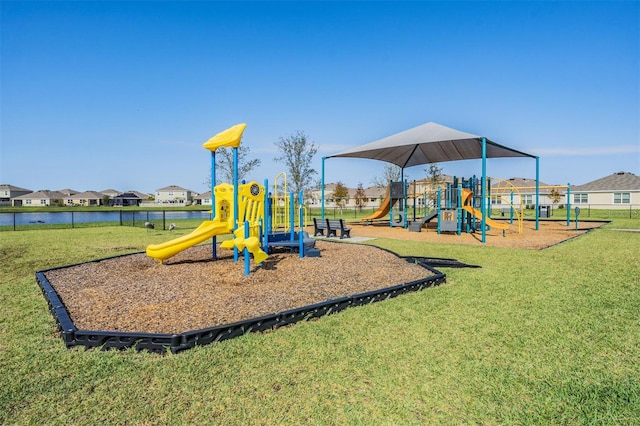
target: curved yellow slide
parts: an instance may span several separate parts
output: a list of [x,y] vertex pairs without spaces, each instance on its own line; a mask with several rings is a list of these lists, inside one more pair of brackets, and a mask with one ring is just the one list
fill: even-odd
[[234,239],[225,241],[221,243],[221,248],[232,249],[234,246],[241,251],[245,248],[254,256],[254,261],[258,264],[262,263],[268,256],[262,249],[260,245],[260,240],[255,236],[251,236],[247,238],[244,238],[245,229],[243,224],[234,232]]
[[214,236],[226,234],[230,234],[233,230],[229,228],[228,220],[224,222],[213,220],[203,222],[200,226],[190,233],[181,237],[159,244],[153,244],[148,246],[146,250],[147,256],[151,257],[161,262],[188,248],[200,243]]
[[[482,220],[482,211],[477,209],[469,205],[466,204],[472,193],[469,189],[463,189],[462,192],[463,204],[462,208],[466,211],[470,213],[475,217],[480,220]],[[485,223],[490,226],[497,229],[505,230],[509,229],[509,225],[505,223],[499,222],[487,217]]]
[[[501,222],[496,221],[488,217],[487,217],[485,223],[493,228],[505,230],[509,229],[509,225]],[[472,214],[472,215],[482,221],[482,212],[479,210],[470,206],[463,206],[462,208],[466,211]]]
[[361,219],[361,221],[364,221],[378,219],[382,218],[389,214],[390,208],[390,195],[388,194],[382,202],[379,208],[376,212],[369,216]]

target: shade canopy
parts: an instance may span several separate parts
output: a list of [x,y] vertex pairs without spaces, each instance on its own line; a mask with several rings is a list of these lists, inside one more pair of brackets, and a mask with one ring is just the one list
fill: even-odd
[[[345,157],[373,159],[392,163],[402,168],[410,167],[425,164],[483,158],[482,141],[483,137],[454,129],[432,122],[424,124],[381,139],[328,156],[327,158]],[[486,158],[517,157],[525,157],[536,158],[535,156],[498,144],[486,138]]]

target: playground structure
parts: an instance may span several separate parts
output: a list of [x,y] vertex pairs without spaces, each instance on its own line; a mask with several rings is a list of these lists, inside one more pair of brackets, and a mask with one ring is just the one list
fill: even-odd
[[[394,226],[407,228],[412,232],[420,232],[425,225],[433,220],[437,220],[437,232],[454,232],[460,235],[463,231],[468,233],[479,231],[483,216],[482,209],[482,198],[476,194],[482,194],[481,180],[474,176],[468,179],[453,177],[453,182],[439,185],[431,191],[425,191],[420,203],[425,207],[421,218],[416,217],[415,212],[416,196],[414,195],[414,211],[413,220],[409,220],[408,182],[390,182],[389,190],[379,209],[373,214],[361,220],[369,224],[376,220],[389,220],[389,226]],[[488,197],[485,202],[488,214],[485,220],[487,227],[503,230],[503,235],[510,225],[502,221],[497,221],[489,217],[491,213],[490,206],[495,203],[510,206],[510,224],[515,216],[518,221],[518,232],[522,233],[523,205],[513,205],[513,192],[511,192],[511,202],[505,199],[504,194],[491,194],[487,190]],[[428,204],[432,204],[432,210],[425,209]],[[513,191],[518,191],[514,186]],[[517,198],[522,201],[522,196]]]
[[[489,191],[484,192],[482,186],[482,181],[473,176],[468,179],[453,177],[453,183],[447,184],[444,190],[444,197],[441,197],[441,188],[438,187],[437,201],[438,233],[445,232],[456,232],[459,236],[463,231],[468,233],[480,230],[481,223],[483,219],[483,211],[482,206],[490,206],[492,201],[490,196],[483,200],[478,194],[489,193]],[[496,221],[490,218],[491,211],[488,207],[485,211],[487,216],[484,219],[486,226],[502,230],[504,237],[506,229],[509,229],[509,225],[505,223]]]
[[371,215],[361,219],[363,221],[369,223],[376,220],[389,218],[390,226],[405,226],[406,210],[406,182],[403,187],[403,182],[390,182],[387,193],[378,210]]
[[[314,248],[315,241],[302,231],[304,227],[304,209],[301,192],[299,196],[299,208],[298,223],[300,230],[295,232],[295,206],[293,192],[287,197],[278,196],[277,182],[282,173],[276,179],[276,191],[275,198],[267,197],[268,180],[262,186],[256,182],[238,184],[237,172],[238,166],[238,150],[246,124],[242,123],[217,134],[202,145],[211,152],[212,188],[212,211],[211,220],[204,221],[200,226],[190,233],[163,243],[149,245],[145,251],[148,256],[161,262],[189,248],[212,238],[212,258],[217,259],[217,236],[232,234],[232,238],[221,243],[220,248],[234,250],[234,261],[238,262],[239,252],[243,253],[245,264],[245,275],[250,274],[250,257],[253,256],[255,264],[260,264],[266,260],[269,252],[278,247],[285,247],[291,250],[297,249],[301,256],[319,256],[319,251]],[[215,186],[215,150],[224,147],[232,148],[234,157],[234,184],[224,183]],[[286,227],[282,219],[281,208],[285,208],[290,221]],[[286,175],[283,181],[286,191]]]

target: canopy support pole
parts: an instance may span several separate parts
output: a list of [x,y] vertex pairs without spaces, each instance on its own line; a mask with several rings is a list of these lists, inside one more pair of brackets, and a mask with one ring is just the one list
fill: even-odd
[[482,235],[481,239],[482,243],[486,243],[486,215],[487,211],[486,204],[486,188],[487,184],[486,173],[486,138],[482,136],[482,173],[481,196],[481,212],[482,216],[481,223],[481,229]]
[[536,225],[536,230],[539,230],[539,180],[540,182],[539,175],[539,157],[535,156],[536,162],[536,205],[535,209]]

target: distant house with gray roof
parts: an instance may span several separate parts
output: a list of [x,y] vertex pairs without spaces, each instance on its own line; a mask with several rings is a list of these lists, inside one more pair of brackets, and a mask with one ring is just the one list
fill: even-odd
[[211,195],[211,191],[207,191],[198,195],[193,198],[195,204],[200,205],[211,205],[212,203]]
[[57,191],[43,190],[38,191],[13,198],[12,203],[13,206],[37,207],[50,206],[60,206],[64,204],[68,196],[68,195]]
[[170,206],[186,206],[192,204],[195,193],[192,191],[176,185],[171,185],[155,190],[155,203]]
[[28,194],[32,192],[32,190],[27,189],[8,184],[0,184],[0,205],[4,206],[8,206],[12,205],[12,199],[20,196]]
[[115,197],[121,193],[123,192],[112,189],[104,189],[106,190],[98,191],[101,193],[110,198],[111,198]]
[[[121,193],[114,197],[110,198],[108,202],[110,206],[124,207],[129,206],[139,206],[147,198],[142,194],[138,193],[135,191],[130,191],[128,192]],[[143,197],[140,196],[143,195]]]
[[95,191],[87,191],[79,193],[70,196],[65,199],[66,200],[65,205],[80,206],[99,206],[104,204],[105,195],[103,193]]
[[[506,205],[507,207],[511,204],[516,207],[521,205],[532,208],[536,205],[536,182],[535,178],[512,177],[506,180],[491,178],[490,196],[492,205]],[[545,182],[539,181],[537,186],[538,190],[538,205],[564,206],[566,202],[567,185],[551,185]]]
[[571,186],[571,204],[579,207],[586,206],[593,208],[618,209],[640,208],[640,177],[632,173],[621,171],[581,185]]

